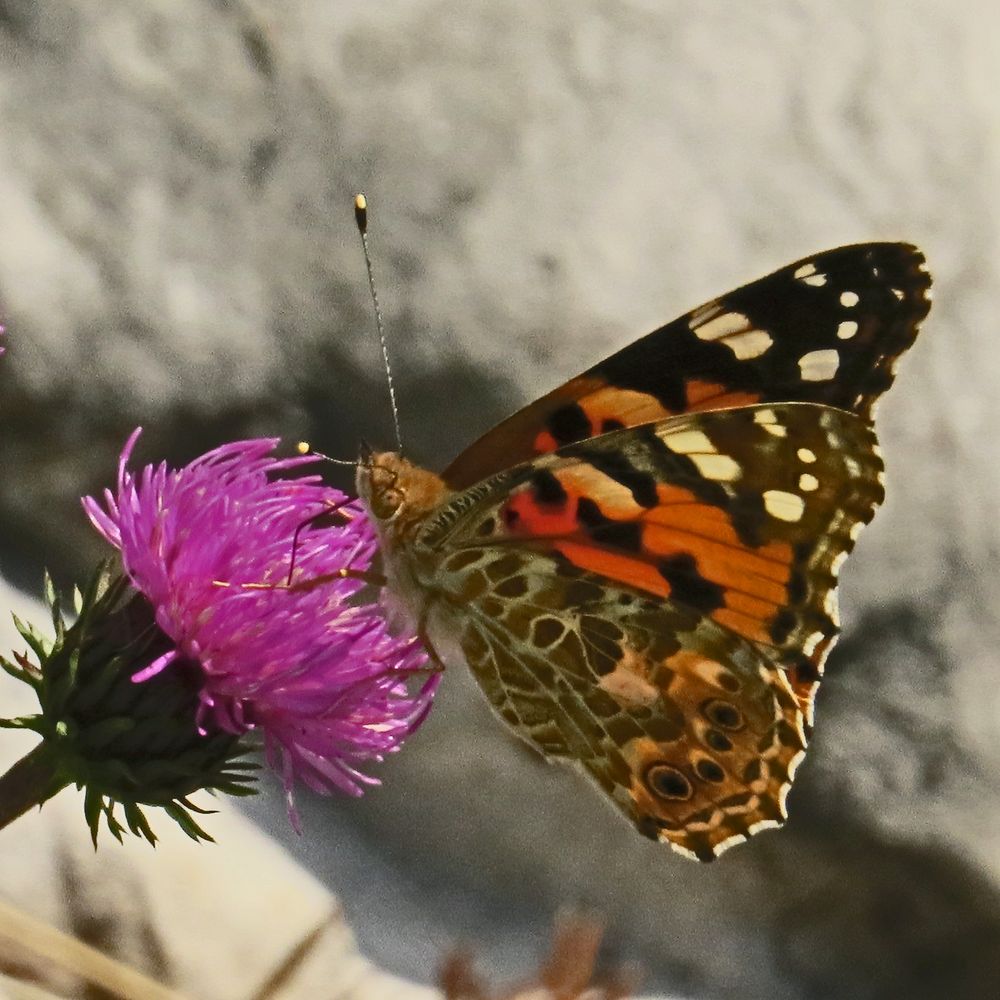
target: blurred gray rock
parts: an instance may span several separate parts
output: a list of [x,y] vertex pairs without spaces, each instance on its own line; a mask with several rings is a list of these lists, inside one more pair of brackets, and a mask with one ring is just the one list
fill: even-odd
[[372,206],[373,241],[409,453],[434,467],[517,405],[682,310],[808,252],[847,242],[905,237],[925,247],[936,281],[936,306],[880,415],[890,498],[845,571],[845,640],[829,664],[813,746],[790,799],[792,822],[704,869],[639,840],[575,776],[540,764],[495,724],[468,675],[453,673],[425,730],[382,770],[386,785],[360,802],[307,801],[302,842],[287,834],[277,795],[254,813],[339,893],[365,953],[406,976],[429,979],[442,947],[466,938],[497,968],[524,967],[559,904],[585,902],[608,917],[614,952],[644,962],[655,985],[693,997],[980,997],[1000,979],[1000,701],[996,572],[1000,352],[993,347],[998,274],[1000,10],[984,2],[726,4],[505,0],[482,6],[446,2],[261,2],[0,0],[0,293],[11,327],[4,361],[0,569],[33,589],[46,562],[64,582],[81,575],[101,551],[74,499],[111,481],[117,449],[135,424],[147,427],[139,457],[181,461],[224,439],[271,432],[349,457],[360,435],[388,444],[392,433],[349,200],[364,189]]

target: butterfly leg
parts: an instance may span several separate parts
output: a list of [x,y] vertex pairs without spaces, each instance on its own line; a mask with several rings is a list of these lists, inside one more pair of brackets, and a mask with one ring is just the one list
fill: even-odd
[[430,658],[430,665],[425,669],[430,673],[443,673],[445,670],[445,664],[436,650],[426,630],[426,615],[417,630],[417,638]]
[[420,673],[425,673],[429,675],[444,673],[446,665],[436,649],[429,635],[427,624],[429,609],[426,605],[420,616],[412,641],[419,644],[428,656],[430,662],[415,672]]
[[369,585],[380,588],[386,585],[387,580],[383,574],[371,571],[359,570],[348,567],[336,571],[281,586],[279,589],[287,589],[293,592],[310,590],[317,586],[338,580],[347,579],[353,579],[361,581]]
[[292,548],[286,585],[291,588],[294,571],[300,533],[305,529],[325,517],[332,517],[340,520],[340,526],[347,526],[353,519],[350,513],[341,510],[352,501],[348,498],[336,504],[332,504],[301,522],[294,530],[292,538]]

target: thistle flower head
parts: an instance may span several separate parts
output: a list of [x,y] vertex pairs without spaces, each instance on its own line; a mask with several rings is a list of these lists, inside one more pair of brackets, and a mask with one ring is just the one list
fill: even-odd
[[[201,671],[199,722],[203,730],[240,734],[252,730],[262,733],[268,762],[282,775],[293,825],[299,828],[291,793],[296,779],[321,794],[338,790],[355,796],[375,781],[357,767],[398,748],[426,717],[439,677],[425,677],[414,689],[413,678],[426,670],[427,656],[414,635],[391,635],[379,605],[360,601],[361,580],[335,577],[343,569],[366,571],[375,551],[375,535],[362,507],[312,476],[280,477],[316,459],[312,456],[274,457],[275,439],[259,439],[226,444],[175,470],[162,463],[133,474],[126,468],[139,432],[134,432],[121,455],[116,491],[106,490],[102,504],[88,496],[83,505],[96,528],[121,554],[126,574],[152,605],[157,625],[170,640],[170,648],[132,679],[140,684],[162,671],[194,662]],[[336,510],[335,526],[320,526],[317,517]]]

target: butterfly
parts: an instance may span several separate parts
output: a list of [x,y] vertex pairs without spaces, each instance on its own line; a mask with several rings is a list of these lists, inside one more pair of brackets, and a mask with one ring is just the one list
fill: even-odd
[[878,243],[837,248],[800,261],[702,306],[642,338],[501,422],[458,456],[439,477],[392,452],[366,453],[357,467],[357,488],[377,527],[389,600],[417,631],[437,664],[465,661],[500,720],[547,758],[576,764],[641,833],[701,862],[786,819],[786,796],[805,750],[823,663],[838,633],[836,574],[883,498],[883,468],[872,424],[873,410],[930,307],[930,281],[922,254],[910,244]]

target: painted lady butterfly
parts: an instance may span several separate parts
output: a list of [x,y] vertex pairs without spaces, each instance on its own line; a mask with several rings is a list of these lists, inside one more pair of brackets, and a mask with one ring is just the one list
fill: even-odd
[[643,834],[704,862],[786,817],[785,799],[804,750],[822,665],[838,632],[836,579],[839,568],[883,498],[882,466],[871,422],[875,402],[892,382],[897,360],[910,346],[929,307],[929,280],[920,251],[905,244],[868,244],[835,249],[783,268],[662,327],[513,415],[460,455],[439,478],[394,453],[368,454],[358,467],[358,489],[376,521],[389,593],[418,629],[438,663],[465,659],[500,719],[547,757],[577,763]]

